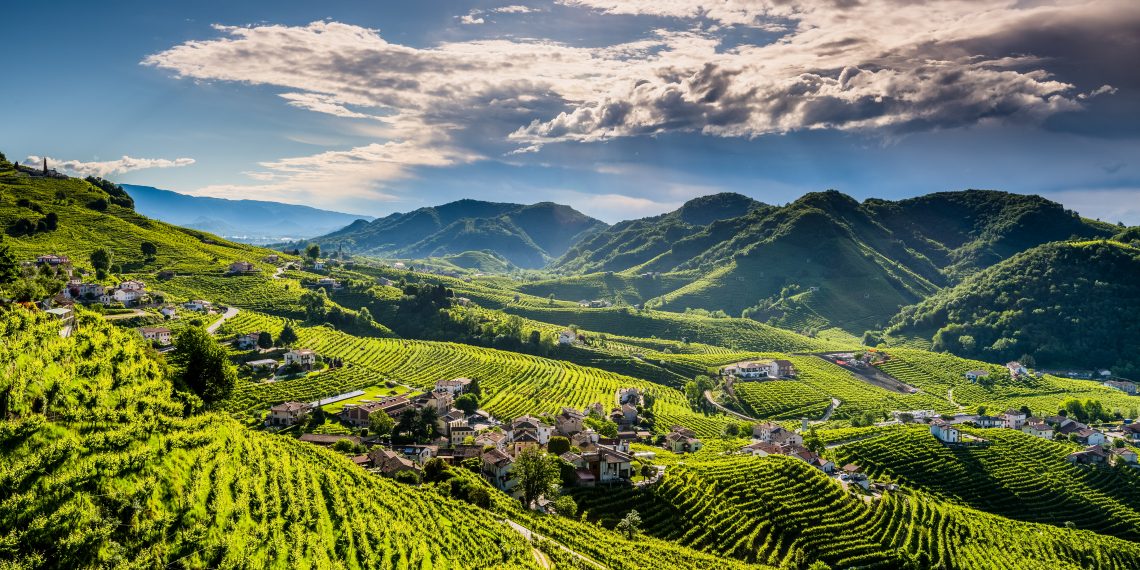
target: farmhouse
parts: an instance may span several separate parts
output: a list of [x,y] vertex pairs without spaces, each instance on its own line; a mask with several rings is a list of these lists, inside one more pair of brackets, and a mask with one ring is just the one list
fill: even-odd
[[356,427],[367,427],[370,422],[371,413],[382,412],[395,419],[405,410],[413,405],[404,395],[396,395],[383,398],[377,401],[366,402],[345,405],[338,417],[343,421]]
[[1009,370],[1011,378],[1017,378],[1023,376],[1028,375],[1028,369],[1019,362],[1015,361],[1011,361],[1004,366]]
[[138,330],[146,340],[154,341],[163,346],[171,345],[171,333],[170,329],[163,327],[140,327]]
[[475,430],[471,428],[466,420],[457,420],[448,421],[447,430],[447,436],[451,445],[455,446],[463,444],[467,437],[475,437]]
[[240,349],[252,349],[258,347],[261,332],[251,332],[251,333],[240,335],[235,339],[235,345]]
[[987,370],[978,369],[965,372],[965,378],[970,381],[973,382],[983,378],[988,378],[990,374]]
[[36,258],[36,264],[41,265],[48,265],[52,266],[69,265],[71,262],[68,255],[61,255],[47,254],[45,255],[41,255]]
[[435,391],[446,391],[455,397],[467,391],[472,381],[467,378],[456,378],[449,380],[439,380],[435,382]]
[[417,471],[417,467],[415,463],[403,457],[399,454],[393,451],[382,449],[377,447],[369,451],[368,455],[374,468],[383,475],[389,477],[393,477],[398,473],[402,471]]
[[188,310],[203,312],[208,311],[212,308],[212,303],[204,300],[191,300],[183,304],[183,307]]
[[1123,426],[1122,431],[1126,437],[1134,441],[1140,441],[1140,424],[1136,423],[1132,423]]
[[999,417],[984,415],[979,415],[974,420],[975,425],[980,428],[991,428],[1002,427],[1004,423],[1003,419]]
[[632,476],[632,456],[622,451],[604,446],[599,446],[596,451],[584,453],[582,457],[588,466],[589,471],[595,476],[597,481],[604,483],[627,479]]
[[636,406],[643,405],[643,391],[636,387],[625,387],[617,389],[616,398],[618,405],[630,404]]
[[526,434],[530,434],[539,445],[547,445],[552,434],[552,426],[546,424],[536,417],[527,415],[516,419],[511,423],[509,436],[512,441],[517,441]]
[[570,407],[562,407],[560,412],[555,418],[555,427],[559,434],[569,437],[583,430],[584,426],[583,422],[585,415],[574,408]]
[[559,335],[558,341],[560,345],[570,345],[574,344],[577,340],[577,333],[569,329],[562,331]]
[[171,305],[166,305],[159,309],[160,313],[165,317],[170,318],[175,318],[177,315],[177,311],[175,307]]
[[1135,383],[1127,381],[1118,381],[1110,380],[1103,383],[1104,386],[1116,389],[1124,392],[1130,395],[1137,395],[1137,388]]
[[675,425],[672,432],[666,435],[664,443],[666,448],[675,453],[682,453],[699,451],[703,445],[701,441],[695,437],[695,433],[690,430]]
[[1106,442],[1106,438],[1104,434],[1098,431],[1087,427],[1080,430],[1075,433],[1078,442],[1089,446],[1098,446],[1103,444]]
[[287,402],[271,407],[265,421],[265,426],[290,426],[295,424],[314,408],[311,404],[299,402]]
[[245,274],[258,272],[258,270],[251,262],[245,261],[236,261],[231,263],[228,269],[228,274]]
[[1122,448],[1114,448],[1110,451],[1115,464],[1121,464],[1136,465],[1138,462],[1138,458],[1137,453],[1123,446]]
[[245,364],[255,371],[267,369],[270,370],[275,370],[279,363],[274,359],[260,359],[247,362]]
[[1021,431],[1030,435],[1046,439],[1052,439],[1054,434],[1054,429],[1039,418],[1028,418]]
[[1010,409],[1001,415],[1003,422],[1003,427],[1010,429],[1020,430],[1026,420],[1026,413],[1019,410]]
[[316,354],[313,350],[305,348],[286,352],[284,356],[285,367],[295,365],[299,367],[303,370],[312,370],[316,363]]
[[753,435],[762,441],[772,443],[776,445],[803,445],[803,436],[778,424],[767,422],[753,425]]
[[781,446],[765,441],[759,441],[743,447],[740,452],[761,457],[777,454],[782,454],[782,450]]
[[1083,450],[1071,453],[1066,458],[1067,461],[1078,464],[1102,464],[1106,462],[1108,454],[1103,448],[1098,445],[1090,445]]
[[936,438],[945,443],[960,443],[960,433],[958,429],[945,421],[940,419],[937,419],[930,423],[930,431]]
[[483,467],[483,473],[495,488],[509,493],[515,487],[516,481],[512,476],[511,472],[513,467],[514,459],[509,455],[498,449],[493,449],[484,453],[482,457]]
[[316,288],[323,288],[331,290],[337,290],[341,288],[341,283],[337,279],[326,277],[321,277],[316,282]]
[[722,369],[722,375],[727,376],[731,376],[739,378],[750,379],[765,378],[769,376],[772,369],[772,361],[741,361],[727,366]]
[[778,359],[773,361],[769,366],[769,376],[777,378],[786,378],[795,375],[795,369],[793,364],[790,360]]

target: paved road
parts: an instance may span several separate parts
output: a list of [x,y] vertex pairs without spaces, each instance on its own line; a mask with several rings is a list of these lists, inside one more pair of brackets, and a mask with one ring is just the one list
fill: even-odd
[[[605,566],[592,559],[573,550],[564,545],[542,535],[534,532],[510,519],[504,519],[504,521],[509,527],[517,532],[529,542],[533,542],[536,538],[541,539],[550,540],[561,549],[589,565],[605,570]],[[541,566],[544,558],[549,565],[549,560],[539,551],[535,548],[535,556]],[[543,565],[545,568],[550,566]]]
[[842,401],[836,398],[832,398],[831,405],[826,409],[825,413],[821,419],[810,423],[820,423],[828,421],[833,413],[842,403]]
[[743,421],[757,422],[761,421],[737,412],[726,407],[715,401],[711,394],[711,390],[705,390],[704,395],[707,401],[719,410],[738,419],[745,420]]
[[215,334],[218,328],[226,321],[234,317],[240,312],[238,308],[234,307],[229,307],[223,315],[216,321],[207,327],[207,332],[211,334]]

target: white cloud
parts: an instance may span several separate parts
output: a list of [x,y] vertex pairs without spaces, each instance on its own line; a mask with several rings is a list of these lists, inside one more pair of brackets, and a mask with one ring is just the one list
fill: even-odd
[[477,25],[485,23],[485,19],[478,14],[481,13],[477,10],[473,10],[473,11],[465,15],[460,18],[460,23],[466,25]]
[[522,14],[538,12],[539,10],[522,5],[507,5],[509,6],[504,6],[493,9],[492,12],[510,14]]
[[[139,170],[157,168],[170,168],[190,166],[196,162],[193,158],[159,159],[147,158],[136,158],[124,155],[121,159],[110,161],[93,161],[87,162],[75,160],[64,160],[48,157],[48,167],[68,172],[82,177],[91,176],[104,177]],[[41,165],[44,157],[31,155],[26,158],[25,163]]]
[[[1051,58],[1037,57],[1024,37],[1042,21],[1081,22],[1107,18],[1126,24],[1140,22],[1140,4],[1130,0],[1097,0],[1081,3],[1024,3],[1011,0],[951,0],[936,3],[890,0],[809,2],[804,0],[561,0],[564,4],[616,14],[640,14],[715,21],[716,26],[687,26],[687,31],[653,31],[644,37],[615,45],[581,47],[540,39],[483,39],[415,47],[389,42],[376,30],[324,20],[303,26],[255,25],[248,27],[215,26],[219,37],[186,42],[150,56],[142,62],[189,79],[271,86],[293,107],[349,119],[370,119],[368,131],[379,142],[344,151],[269,161],[254,175],[257,182],[274,184],[275,191],[320,187],[333,194],[379,192],[387,181],[413,176],[416,168],[449,166],[492,157],[527,155],[557,141],[586,141],[684,131],[724,137],[754,137],[814,128],[893,134],[998,122],[1036,122],[1056,113],[1079,109],[1087,96],[1112,94],[1108,85],[1083,94],[1049,73]],[[777,40],[759,44],[729,44],[722,25],[786,31]],[[523,5],[468,12],[460,21],[483,24],[486,13],[523,13]]]

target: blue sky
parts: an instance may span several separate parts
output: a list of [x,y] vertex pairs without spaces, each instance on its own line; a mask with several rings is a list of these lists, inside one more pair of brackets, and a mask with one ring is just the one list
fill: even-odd
[[561,201],[609,222],[663,212],[694,196],[721,191],[737,191],[769,203],[785,203],[808,191],[834,188],[861,198],[898,198],[937,191],[982,187],[1046,195],[1092,217],[1140,225],[1140,83],[1132,67],[1140,46],[1140,4],[1133,1],[1041,2],[982,0],[922,6],[902,0],[847,2],[726,0],[710,10],[691,0],[508,0],[497,2],[117,2],[97,7],[88,2],[49,2],[20,5],[21,26],[7,26],[0,49],[11,56],[0,97],[5,112],[0,147],[11,159],[46,156],[65,169],[194,194],[278,200],[377,216],[466,197],[516,202]]

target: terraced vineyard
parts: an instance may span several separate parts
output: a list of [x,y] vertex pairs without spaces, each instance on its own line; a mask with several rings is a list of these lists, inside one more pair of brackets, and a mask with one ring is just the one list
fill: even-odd
[[804,417],[811,419],[820,419],[831,402],[830,397],[822,391],[795,380],[776,380],[760,382],[737,382],[733,388],[745,414],[758,418],[785,419],[798,419]]
[[[351,366],[345,371],[270,384],[245,384],[236,391],[232,405],[233,410],[253,410],[280,402],[285,395],[303,395],[307,401],[390,380],[422,389],[443,378],[466,377],[478,379],[485,395],[482,407],[501,418],[514,418],[528,413],[555,412],[562,406],[583,407],[596,401],[610,407],[617,387],[639,386],[656,395],[655,411],[659,430],[666,430],[675,423],[688,426],[702,434],[719,436],[728,420],[722,416],[705,416],[691,411],[682,394],[677,390],[645,381],[579,365],[527,355],[459,344],[397,339],[368,339],[351,336],[325,327],[302,327],[297,327],[299,344],[324,355],[342,358]],[[285,323],[280,319],[245,311],[235,318],[234,327],[268,330],[276,335]]]
[[756,458],[742,456],[710,458],[706,455],[669,468],[662,483],[646,490],[586,490],[574,493],[581,507],[589,512],[589,518],[611,525],[631,508],[643,513],[644,530],[656,537],[735,559],[773,564],[787,563],[801,556],[822,560],[836,568],[924,568],[941,567],[969,569],[1078,568],[1133,568],[1140,563],[1140,546],[1131,542],[1081,531],[1015,521],[943,502],[922,493],[890,493],[870,502],[849,494],[819,471],[796,459],[776,456]]
[[[879,368],[900,380],[934,394],[945,394],[952,388],[955,402],[971,410],[979,405],[986,405],[993,411],[1015,408],[1025,405],[1035,412],[1044,415],[1055,413],[1063,400],[1072,397],[1081,399],[1090,398],[1101,401],[1107,410],[1118,410],[1132,418],[1136,415],[1130,413],[1140,407],[1140,397],[1129,396],[1120,391],[1105,387],[1098,382],[1063,378],[1048,375],[1038,378],[1030,376],[1012,379],[1004,367],[942,353],[935,353],[911,349],[893,348],[887,350],[891,358]],[[977,369],[990,370],[994,383],[989,387],[965,380],[964,372]]]
[[290,279],[270,279],[260,276],[187,275],[156,283],[156,287],[185,299],[194,299],[203,298],[211,301],[290,318],[303,318],[304,314],[299,302],[303,289],[298,281]]
[[838,398],[843,403],[832,416],[833,419],[850,419],[869,412],[880,418],[886,418],[892,410],[933,409],[943,412],[956,411],[945,397],[922,392],[911,394],[902,394],[879,387],[855,378],[852,373],[838,366],[815,357],[805,356],[789,356],[798,371],[796,382],[803,384],[806,389],[813,389],[830,397]]
[[1134,541],[1140,539],[1140,475],[1135,470],[1071,465],[1063,459],[1067,454],[1081,448],[1074,444],[1049,441],[1008,429],[989,429],[972,432],[992,442],[992,446],[954,449],[941,445],[926,428],[919,426],[847,444],[835,449],[837,461],[859,463],[876,476],[888,475],[893,479],[962,504],[1012,518],[1061,526],[1069,522],[1081,528]]

